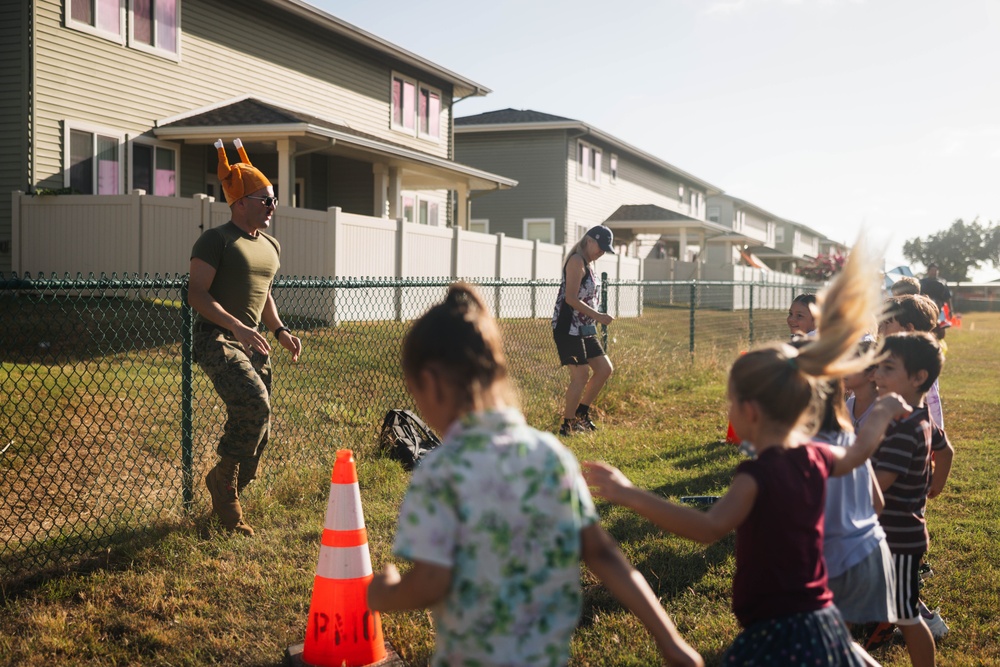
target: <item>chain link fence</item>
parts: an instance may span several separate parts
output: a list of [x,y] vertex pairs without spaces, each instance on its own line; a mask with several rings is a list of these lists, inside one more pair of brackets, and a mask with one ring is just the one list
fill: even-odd
[[[3,393],[0,421],[0,578],[20,578],[100,552],[122,536],[171,525],[187,513],[206,509],[210,503],[201,480],[216,460],[215,448],[225,420],[225,408],[205,375],[191,361],[191,310],[186,304],[187,277],[9,278],[0,275],[0,381]],[[278,278],[273,291],[284,321],[303,340],[304,352],[296,364],[275,345],[272,432],[258,484],[264,488],[282,471],[319,467],[329,470],[338,447],[372,453],[384,413],[391,408],[412,408],[399,371],[399,346],[410,321],[442,297],[451,280],[339,280]],[[787,338],[786,312],[799,287],[716,282],[605,282],[602,308],[618,318],[601,332],[616,367],[670,365],[709,357],[727,360],[756,342]],[[559,284],[549,281],[475,281],[478,288],[499,314],[510,370],[530,423],[553,431],[558,425],[567,376],[559,369],[549,322]]]

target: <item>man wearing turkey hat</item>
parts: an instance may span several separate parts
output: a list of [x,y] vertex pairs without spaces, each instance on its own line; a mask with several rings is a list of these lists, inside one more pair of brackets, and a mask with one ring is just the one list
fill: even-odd
[[270,290],[279,266],[280,247],[276,239],[265,233],[277,205],[272,185],[262,172],[252,166],[239,138],[234,143],[242,161],[230,166],[222,141],[215,142],[219,157],[218,176],[232,215],[230,223],[205,231],[193,246],[190,263],[188,302],[197,312],[193,341],[194,356],[227,406],[227,419],[217,450],[221,461],[205,476],[214,512],[225,529],[249,536],[255,532],[244,520],[239,495],[256,476],[260,456],[268,441],[270,428],[271,346],[259,329],[261,321],[296,362],[301,352],[301,342],[282,322]]

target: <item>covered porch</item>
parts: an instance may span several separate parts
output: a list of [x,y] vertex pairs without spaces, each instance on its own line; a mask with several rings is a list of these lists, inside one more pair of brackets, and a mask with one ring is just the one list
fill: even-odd
[[[233,162],[236,158],[232,140],[240,137],[252,162],[271,178],[283,206],[321,210],[336,206],[349,213],[442,226],[451,225],[468,229],[470,193],[514,188],[516,181],[351,129],[345,122],[288,109],[258,98],[243,97],[160,120],[153,132],[158,140],[181,144],[195,154],[186,161],[204,173],[204,192],[221,200],[221,189],[215,175],[216,156],[212,143],[221,137]],[[187,175],[182,181],[197,186],[198,176]]]
[[682,213],[651,204],[639,205],[621,205],[604,223],[615,232],[616,241],[636,244],[637,255],[646,259],[663,259],[670,257],[681,262],[688,262],[696,265],[696,278],[701,276],[701,266],[711,261],[724,265],[734,265],[733,259],[753,239],[720,224],[695,218]]

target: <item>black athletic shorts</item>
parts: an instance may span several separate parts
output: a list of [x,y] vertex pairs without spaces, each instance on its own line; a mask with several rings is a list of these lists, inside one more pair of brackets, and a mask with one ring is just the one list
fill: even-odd
[[552,330],[561,365],[586,365],[589,359],[604,356],[605,352],[596,336],[581,337]]

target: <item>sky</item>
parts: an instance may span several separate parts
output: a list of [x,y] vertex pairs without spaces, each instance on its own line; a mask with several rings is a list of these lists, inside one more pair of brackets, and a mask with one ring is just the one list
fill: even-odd
[[[904,241],[946,229],[957,219],[1000,222],[1000,0],[476,0],[306,0],[329,13],[494,91],[485,97],[465,99],[454,106],[458,117],[506,108],[529,109],[583,121],[782,218],[797,221],[848,245],[863,231],[886,248],[886,269],[908,263],[901,252]],[[972,277],[986,281],[1000,277],[1000,271],[987,265]]]

